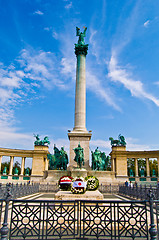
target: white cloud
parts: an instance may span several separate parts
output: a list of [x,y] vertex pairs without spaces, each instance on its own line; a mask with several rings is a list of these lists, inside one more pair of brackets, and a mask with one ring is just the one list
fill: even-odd
[[72,63],[63,58],[61,66],[59,66],[58,60],[53,53],[49,52],[40,51],[36,51],[33,49],[23,49],[20,53],[19,57],[12,64],[7,67],[0,63],[0,126],[0,132],[6,130],[7,134],[11,134],[11,138],[17,137],[17,142],[20,137],[17,132],[18,130],[13,128],[13,127],[17,120],[15,119],[13,107],[24,101],[30,102],[32,99],[36,98],[36,88],[44,87],[50,90],[55,87],[64,90],[71,88],[70,80],[68,78],[68,74],[71,79],[73,72],[72,67]]
[[138,139],[128,138],[126,140],[127,146],[127,150],[130,151],[139,151],[150,150],[151,149],[149,145],[142,145],[137,143],[138,141]]
[[[55,143],[56,147],[58,147],[60,150],[62,146],[63,148],[64,146],[64,148],[68,155],[69,157],[69,146],[70,144],[69,140],[61,138],[57,139],[51,140],[50,148],[52,144],[53,147]],[[53,151],[51,149],[48,150]]]
[[146,92],[144,89],[143,83],[141,81],[137,81],[133,79],[131,75],[127,70],[122,67],[118,65],[117,60],[115,54],[112,54],[110,61],[108,65],[109,73],[108,72],[108,77],[110,77],[113,82],[118,82],[124,85],[124,87],[130,91],[132,96],[134,96],[138,98],[143,98],[151,100],[153,102],[159,107],[159,99],[158,99],[152,95]]
[[97,31],[96,30],[92,30],[91,28],[90,34],[91,32],[90,36],[89,41],[92,48],[92,53],[96,58],[98,61],[99,57],[99,50],[98,52],[99,48],[98,50],[99,46],[99,45],[94,39],[95,36],[96,38]]
[[37,10],[33,13],[39,15],[44,15],[44,13],[42,11],[38,10]]
[[72,8],[72,2],[71,2],[66,5],[65,6],[66,9],[68,9]]
[[50,31],[50,28],[49,27],[45,27],[44,30],[46,31]]
[[52,34],[53,38],[57,40],[58,38],[58,36],[57,32],[53,31]]
[[95,75],[89,71],[86,72],[87,84],[87,88],[96,94],[97,97],[105,101],[107,104],[120,111],[120,107],[115,103],[114,98],[112,95],[112,94],[108,88],[106,90],[101,84],[101,83]]
[[14,132],[11,128],[7,128],[9,129],[0,129],[0,146],[7,147],[5,148],[13,147],[11,148],[18,146],[19,149],[33,149],[33,143],[34,141],[32,135],[21,133]]
[[150,20],[146,20],[148,21],[144,22],[143,26],[144,24],[144,27],[148,27],[150,23]]
[[93,149],[97,147],[104,149],[108,149],[106,150],[110,149],[109,150],[111,149],[110,141],[100,140],[102,139],[98,139],[96,140],[92,140],[90,141],[90,145],[91,145]]

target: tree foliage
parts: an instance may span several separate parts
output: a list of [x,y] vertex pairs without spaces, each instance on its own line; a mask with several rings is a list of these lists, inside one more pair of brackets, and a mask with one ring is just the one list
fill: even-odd
[[127,160],[128,176],[130,176],[130,170],[131,168],[135,177],[135,163],[134,159],[130,158]]
[[158,164],[157,159],[152,159],[154,160],[149,160],[150,172],[150,176],[152,176],[152,172],[154,168],[156,175],[157,177],[158,175]]
[[1,174],[2,174],[5,167],[7,167],[7,176],[9,174],[9,170],[10,162],[2,162],[1,165]]

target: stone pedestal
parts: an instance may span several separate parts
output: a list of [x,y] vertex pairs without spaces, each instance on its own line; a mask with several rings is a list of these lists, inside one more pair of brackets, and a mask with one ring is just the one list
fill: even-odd
[[55,200],[103,200],[104,198],[102,193],[101,193],[97,190],[95,191],[87,191],[83,194],[72,194],[72,192],[68,191],[60,191],[55,194]]
[[127,168],[127,161],[126,146],[112,146],[112,152],[110,154],[112,160],[113,158],[114,164],[114,169],[116,178],[120,181],[122,181],[122,182],[127,180],[128,179]]
[[69,166],[70,171],[71,169],[72,171],[73,167],[77,167],[77,163],[74,161],[75,155],[74,151],[73,149],[79,146],[77,145],[80,143],[81,146],[84,150],[84,162],[85,160],[84,168],[87,168],[85,169],[90,170],[89,161],[89,157],[90,151],[89,146],[89,142],[91,138],[92,134],[89,132],[77,132],[73,131],[69,133],[68,132],[68,137],[70,141],[70,149]]
[[73,178],[78,177],[83,177],[83,178],[87,177],[87,170],[85,169],[73,168],[71,172],[71,175]]
[[47,170],[49,171],[44,171],[44,181],[49,182],[51,182],[58,183],[59,179],[63,176],[70,176],[71,174],[71,172],[67,170]]
[[48,146],[34,146],[34,151],[32,163],[32,175],[30,176],[34,177],[39,176],[39,177],[43,177],[43,172],[45,169],[45,159],[47,159],[47,154],[49,153],[48,148]]

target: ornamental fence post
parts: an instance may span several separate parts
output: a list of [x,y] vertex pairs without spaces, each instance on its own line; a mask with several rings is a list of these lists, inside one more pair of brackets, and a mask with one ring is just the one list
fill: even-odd
[[154,193],[153,195],[152,190],[149,190],[149,196],[148,194],[149,199],[150,209],[150,227],[149,231],[150,235],[150,240],[157,240],[157,231],[155,227],[154,220],[153,205],[154,197]]
[[8,234],[9,230],[7,221],[8,219],[8,215],[9,203],[12,197],[11,190],[11,185],[9,184],[6,185],[7,189],[7,193],[5,201],[6,205],[5,206],[5,210],[4,219],[3,226],[0,230],[1,234],[1,240],[8,240]]

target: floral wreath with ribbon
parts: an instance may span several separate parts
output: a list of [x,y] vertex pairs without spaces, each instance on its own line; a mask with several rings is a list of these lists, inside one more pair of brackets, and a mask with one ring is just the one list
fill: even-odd
[[88,176],[84,179],[87,181],[87,190],[89,191],[93,191],[97,189],[99,185],[99,181],[98,178],[97,178],[94,176]]
[[74,179],[70,176],[63,176],[59,179],[59,183],[58,184],[60,189],[64,191],[69,191],[71,189],[72,179]]
[[86,192],[87,184],[87,183],[83,177],[77,177],[72,179],[71,192],[74,194],[84,194]]

